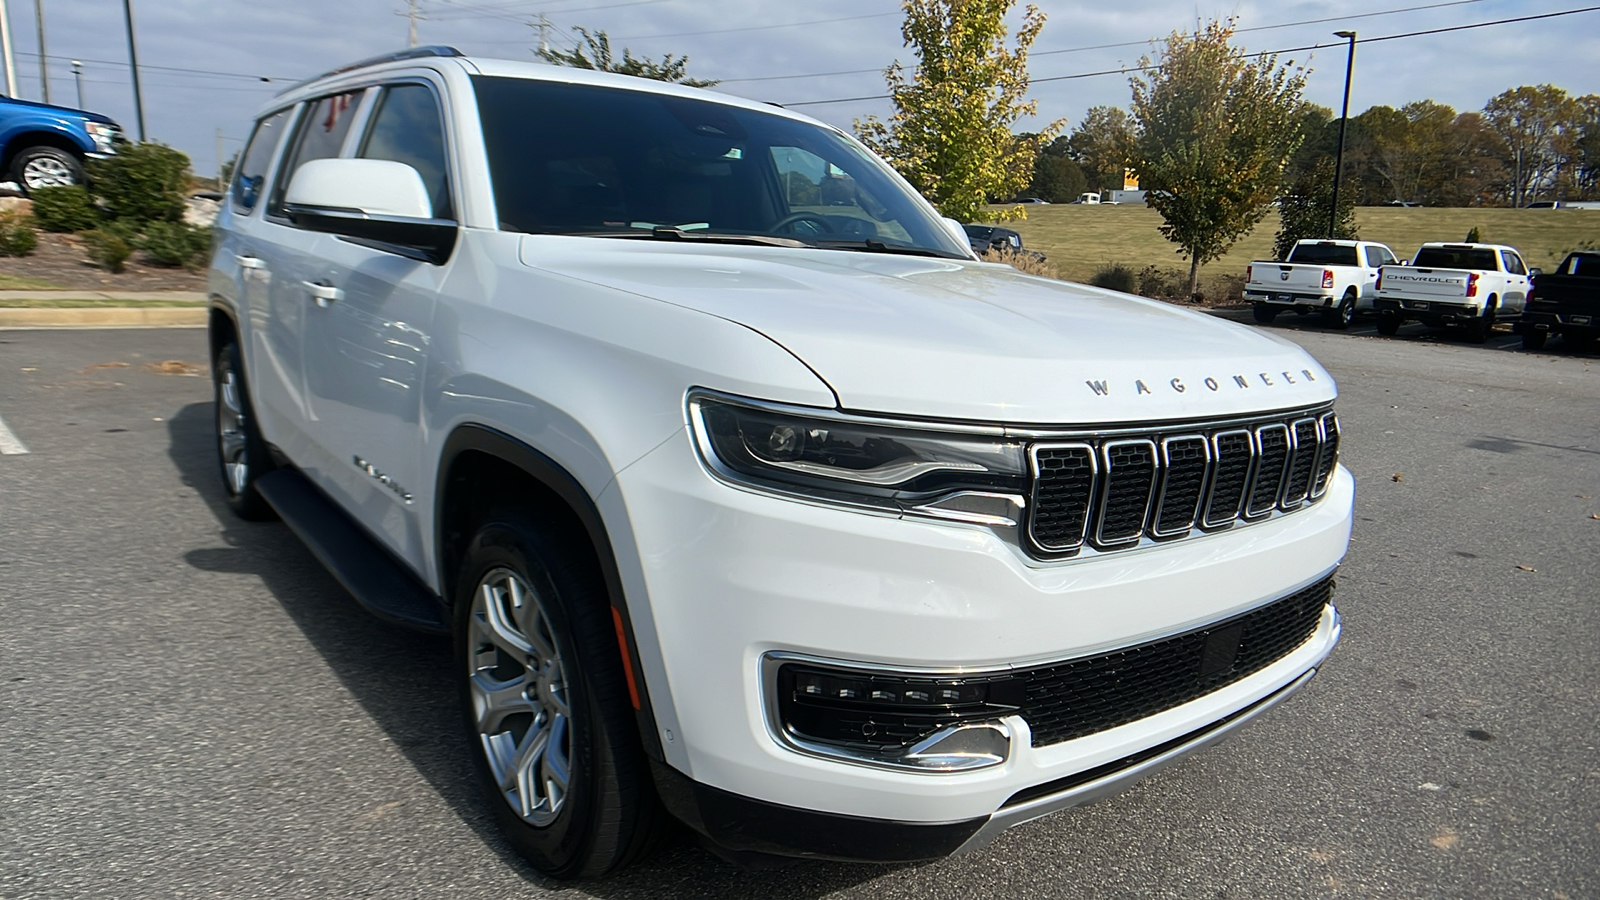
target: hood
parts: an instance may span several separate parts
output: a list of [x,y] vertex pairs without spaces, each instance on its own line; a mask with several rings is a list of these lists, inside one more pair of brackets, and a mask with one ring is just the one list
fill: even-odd
[[78,109],[33,101],[29,101],[0,94],[0,101],[7,103],[31,108],[46,113],[66,117],[72,117],[112,125],[116,125],[115,121],[105,115]]
[[1337,391],[1330,375],[1297,345],[1269,333],[1163,303],[1076,284],[1025,276],[1006,265],[881,254],[529,235],[522,240],[521,261],[531,267],[679,305],[742,324],[788,349],[832,388],[842,409],[895,415],[1026,424],[1121,423],[1245,414],[1331,401]]

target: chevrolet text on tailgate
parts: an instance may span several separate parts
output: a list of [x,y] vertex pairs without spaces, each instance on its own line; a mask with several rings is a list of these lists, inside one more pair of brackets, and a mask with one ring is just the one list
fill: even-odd
[[890,862],[929,859],[980,848],[1007,827],[1107,795],[1240,727],[1306,684],[1340,637],[1332,577],[1348,546],[1354,481],[1339,463],[1334,379],[1296,344],[1161,303],[1023,274],[973,257],[964,234],[848,134],[783,109],[673,84],[420,49],[352,66],[293,88],[262,108],[221,213],[210,277],[219,466],[231,505],[244,517],[280,516],[363,605],[388,620],[452,635],[472,759],[509,841],[541,871],[557,877],[600,876],[640,856],[675,817],[732,860],[778,855]]
[[1529,287],[1529,272],[1515,248],[1504,245],[1429,243],[1423,245],[1409,266],[1384,266],[1378,275],[1376,307],[1379,333],[1393,336],[1404,322],[1413,318],[1433,327],[1461,325],[1468,341],[1483,344],[1498,315],[1522,312]]

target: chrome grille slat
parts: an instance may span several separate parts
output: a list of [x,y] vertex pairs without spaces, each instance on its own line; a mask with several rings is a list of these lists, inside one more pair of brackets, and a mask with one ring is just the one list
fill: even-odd
[[1090,548],[1095,551],[1125,550],[1148,541],[1186,538],[1199,530],[1222,530],[1300,509],[1325,495],[1337,464],[1339,425],[1332,411],[1256,419],[1217,422],[1215,431],[1202,425],[1144,434],[1087,435],[1077,441],[1032,444],[1029,448],[1033,485],[1027,532],[1030,549],[1044,557],[1070,556]]

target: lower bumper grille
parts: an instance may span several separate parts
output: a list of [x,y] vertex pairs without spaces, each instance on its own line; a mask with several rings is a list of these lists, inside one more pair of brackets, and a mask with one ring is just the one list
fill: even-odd
[[1194,631],[1131,648],[1054,665],[1017,671],[1014,675],[1025,683],[1026,700],[1019,712],[1032,729],[1034,746],[1053,744],[1117,727],[1186,703],[1264,669],[1306,641],[1315,630],[1332,595],[1333,580],[1331,576],[1285,598],[1239,616]]

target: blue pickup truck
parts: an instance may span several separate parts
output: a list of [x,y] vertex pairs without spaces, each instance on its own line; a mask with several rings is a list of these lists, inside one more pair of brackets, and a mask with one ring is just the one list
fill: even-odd
[[0,96],[0,181],[13,180],[25,193],[41,187],[78,184],[84,180],[84,160],[112,155],[117,143],[123,140],[122,130],[112,119],[97,113]]

